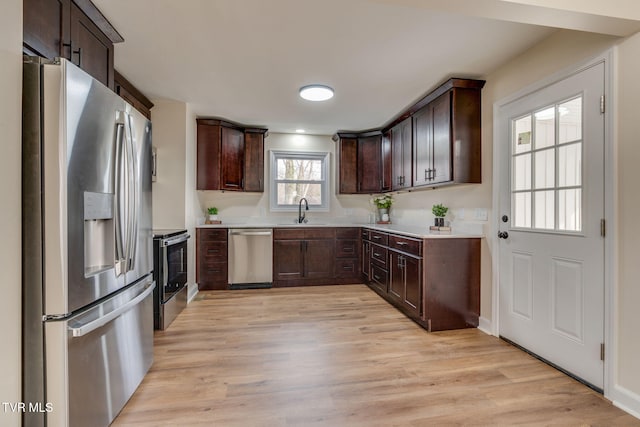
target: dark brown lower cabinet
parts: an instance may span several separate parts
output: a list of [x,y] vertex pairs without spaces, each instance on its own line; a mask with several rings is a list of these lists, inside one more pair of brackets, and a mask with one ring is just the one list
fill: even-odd
[[389,251],[389,258],[390,262],[389,269],[389,296],[394,299],[414,316],[419,316],[421,313],[422,263],[422,258],[420,258],[394,251]]
[[363,233],[363,247],[369,246],[369,277],[365,281],[376,292],[404,313],[429,331],[456,329],[478,326],[480,293],[480,238],[422,239],[413,238],[371,230],[368,235]]
[[273,255],[273,286],[277,287],[342,284],[347,283],[359,283],[360,276],[358,246],[358,228],[303,227],[305,228],[280,228],[274,229]]
[[222,229],[197,229],[196,234],[196,278],[200,290],[220,290],[228,288],[228,263],[227,228]]

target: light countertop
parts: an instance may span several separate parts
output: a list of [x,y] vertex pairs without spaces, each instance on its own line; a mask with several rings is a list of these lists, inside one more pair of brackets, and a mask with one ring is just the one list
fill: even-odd
[[484,235],[477,233],[470,233],[456,232],[455,227],[451,233],[431,233],[428,225],[420,226],[389,224],[349,223],[306,223],[308,224],[258,222],[254,223],[237,223],[205,224],[195,227],[204,229],[209,228],[315,228],[330,227],[334,228],[339,227],[359,227],[386,232],[399,234],[411,237],[428,239],[433,238],[483,238]]

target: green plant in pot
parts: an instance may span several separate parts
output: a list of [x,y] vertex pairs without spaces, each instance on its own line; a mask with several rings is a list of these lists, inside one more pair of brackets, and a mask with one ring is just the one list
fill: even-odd
[[435,226],[441,227],[444,226],[444,218],[448,212],[448,208],[441,204],[437,204],[432,206],[432,213],[434,214],[435,218]]
[[385,194],[380,196],[374,197],[372,200],[374,204],[378,210],[379,216],[379,220],[383,222],[387,222],[390,220],[389,215],[389,210],[393,202],[393,197],[389,194]]
[[209,216],[209,220],[211,221],[215,221],[218,220],[218,208],[216,207],[209,207],[207,210]]

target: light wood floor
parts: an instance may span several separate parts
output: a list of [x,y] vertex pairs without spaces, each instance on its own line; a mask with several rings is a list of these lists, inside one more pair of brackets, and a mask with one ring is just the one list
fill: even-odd
[[613,406],[599,394],[504,342],[474,329],[428,334],[363,285],[338,286],[238,291],[201,292],[166,332],[156,332],[155,362],[144,381],[113,425],[118,426],[417,426],[455,425],[561,425],[640,426],[640,421]]

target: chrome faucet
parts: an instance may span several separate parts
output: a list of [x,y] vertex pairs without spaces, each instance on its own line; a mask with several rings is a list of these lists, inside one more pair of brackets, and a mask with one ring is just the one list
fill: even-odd
[[305,211],[308,211],[309,209],[308,203],[307,199],[303,197],[304,198],[301,198],[299,203],[298,218],[297,223],[302,224],[302,223],[306,223],[308,221],[305,217],[305,213],[302,209],[302,203],[304,200],[305,206]]

